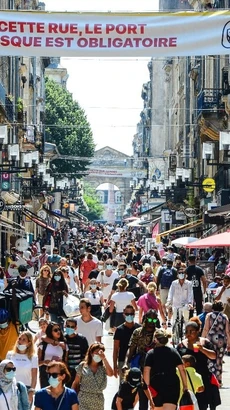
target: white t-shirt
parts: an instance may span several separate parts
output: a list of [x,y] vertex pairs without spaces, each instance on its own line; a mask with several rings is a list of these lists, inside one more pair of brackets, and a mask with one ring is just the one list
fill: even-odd
[[14,363],[16,368],[16,379],[17,381],[21,381],[23,383],[27,386],[31,386],[32,376],[31,372],[32,368],[37,368],[38,370],[38,359],[37,355],[33,355],[30,361],[26,354],[22,354],[18,353],[8,352],[6,356],[6,359],[13,360]]
[[98,275],[96,279],[97,282],[106,284],[107,286],[102,289],[104,299],[108,299],[108,297],[112,289],[113,283],[115,279],[119,278],[119,275],[117,271],[113,271],[111,275],[112,276],[107,276],[105,272],[106,271],[101,271]]
[[[53,357],[57,357],[61,359],[59,360],[62,361],[63,354],[63,350],[62,347],[58,346],[55,346],[51,344],[47,344],[45,351],[44,360],[49,360],[51,361]],[[42,350],[43,348],[42,344],[41,346],[40,344],[39,349]],[[66,349],[68,352],[68,347],[66,344]]]
[[[228,303],[227,302],[227,299],[230,298],[230,287],[229,289],[225,289],[222,295],[221,296],[220,301],[224,304]],[[220,293],[220,292],[222,289],[222,287],[218,287],[216,290],[215,297],[217,297]]]
[[126,291],[124,292],[117,292],[112,295],[111,300],[115,302],[116,312],[119,313],[123,313],[124,308],[129,304],[131,303],[131,301],[135,299],[135,295],[131,292]]
[[74,280],[77,275],[74,268],[73,268],[69,266],[68,265],[69,271],[68,275],[69,277],[69,285],[71,289],[75,292],[76,290],[76,284],[75,280]]
[[113,240],[115,243],[119,242],[120,236],[119,234],[114,234],[113,236]]
[[103,335],[103,330],[101,321],[95,318],[88,322],[84,322],[81,317],[76,317],[77,323],[77,327],[78,333],[79,333],[86,337],[86,338],[88,342],[89,346],[96,341],[96,337],[102,337]]
[[100,291],[96,290],[96,292],[94,292],[94,293],[89,290],[84,293],[84,297],[89,299],[92,305],[100,305],[100,300],[103,295],[104,294]]
[[71,230],[71,231],[74,236],[76,236],[77,232],[77,228],[75,227],[74,226]]

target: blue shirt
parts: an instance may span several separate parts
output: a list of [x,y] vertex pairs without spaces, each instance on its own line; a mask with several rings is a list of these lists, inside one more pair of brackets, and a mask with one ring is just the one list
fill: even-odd
[[[35,407],[37,407],[43,410],[56,410],[58,407],[60,402],[62,401],[62,402],[59,410],[71,410],[73,404],[79,404],[78,398],[76,392],[72,389],[65,387],[65,392],[62,394],[56,399],[51,396],[47,391],[47,387],[39,390],[35,393]],[[64,396],[63,401],[62,398],[64,393]]]

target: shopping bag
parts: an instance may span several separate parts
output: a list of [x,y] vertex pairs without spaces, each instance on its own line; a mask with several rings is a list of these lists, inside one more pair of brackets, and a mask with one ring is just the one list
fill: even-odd
[[72,317],[76,316],[80,314],[79,305],[79,299],[76,297],[72,295],[67,295],[69,296],[63,296],[63,310],[66,316],[68,317]]
[[194,404],[192,399],[191,396],[190,392],[187,389],[183,394],[180,401],[179,405],[179,409],[182,410],[195,410],[194,408]]

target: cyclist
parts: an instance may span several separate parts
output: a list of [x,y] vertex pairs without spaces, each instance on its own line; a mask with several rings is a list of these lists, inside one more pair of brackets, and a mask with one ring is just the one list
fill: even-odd
[[184,269],[180,269],[178,272],[178,279],[173,281],[170,287],[166,304],[167,307],[171,306],[173,311],[173,325],[177,317],[177,312],[183,315],[185,323],[189,321],[189,311],[193,309],[193,292],[192,283],[186,279],[186,273]]

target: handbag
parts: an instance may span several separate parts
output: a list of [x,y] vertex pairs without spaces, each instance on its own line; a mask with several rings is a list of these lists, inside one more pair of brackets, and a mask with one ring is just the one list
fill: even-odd
[[63,310],[66,316],[68,317],[72,317],[76,316],[80,314],[79,305],[79,299],[76,297],[72,295],[67,295],[69,296],[63,296]]
[[136,353],[131,359],[130,364],[130,368],[135,368],[133,367],[140,368],[141,353],[140,355],[140,353]]
[[188,390],[185,390],[183,394],[180,401],[179,405],[179,409],[182,410],[194,410],[194,404],[190,394]]
[[111,315],[111,313],[109,311],[109,305],[105,310],[101,317],[101,321],[104,322],[108,321],[107,320]]

